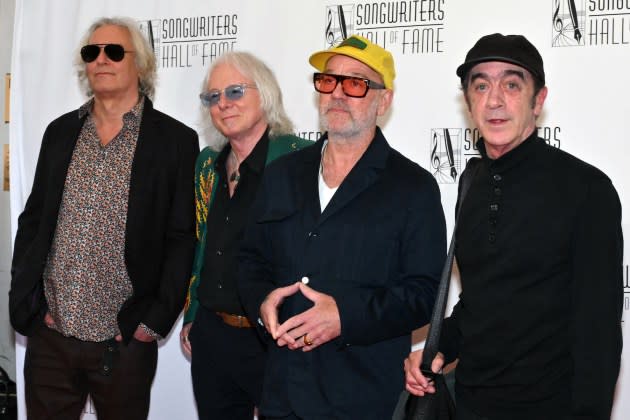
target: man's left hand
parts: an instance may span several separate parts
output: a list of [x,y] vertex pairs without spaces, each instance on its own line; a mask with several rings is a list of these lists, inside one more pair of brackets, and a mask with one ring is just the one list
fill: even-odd
[[[313,307],[288,319],[278,327],[276,336],[279,337],[278,341],[283,340],[279,345],[287,345],[292,350],[301,349],[304,351],[309,351],[338,337],[341,333],[341,325],[339,311],[335,299],[331,296],[317,291],[300,282],[299,289],[303,295],[314,303]],[[286,332],[294,341],[289,343],[285,342],[282,338]]]

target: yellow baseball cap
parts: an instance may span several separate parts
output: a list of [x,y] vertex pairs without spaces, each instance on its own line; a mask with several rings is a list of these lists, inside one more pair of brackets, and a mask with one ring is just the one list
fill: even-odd
[[380,74],[383,79],[385,87],[389,89],[393,89],[393,80],[395,77],[395,69],[393,57],[390,52],[379,46],[370,42],[368,39],[357,35],[352,35],[338,45],[326,50],[317,52],[311,55],[309,59],[310,64],[318,70],[323,72],[329,59],[334,55],[339,54],[351,57],[367,65]]

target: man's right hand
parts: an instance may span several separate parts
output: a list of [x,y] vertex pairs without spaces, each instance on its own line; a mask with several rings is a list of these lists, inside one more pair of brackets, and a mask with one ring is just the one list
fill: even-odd
[[183,326],[180,332],[180,340],[184,353],[189,357],[191,357],[192,350],[189,339],[189,334],[193,323],[189,322]]
[[286,332],[282,338],[276,336],[279,325],[278,322],[278,308],[282,303],[286,297],[290,296],[298,292],[300,283],[298,282],[288,286],[275,289],[265,298],[260,307],[260,317],[266,329],[273,338],[275,340],[281,339],[284,344],[295,341]]
[[[404,362],[404,368],[406,379],[406,389],[412,394],[418,396],[423,396],[427,393],[435,393],[435,387],[433,381],[423,375],[419,368],[422,360],[423,350],[418,350],[410,353]],[[431,370],[435,373],[439,373],[444,364],[444,358],[443,354],[438,352],[431,365]]]

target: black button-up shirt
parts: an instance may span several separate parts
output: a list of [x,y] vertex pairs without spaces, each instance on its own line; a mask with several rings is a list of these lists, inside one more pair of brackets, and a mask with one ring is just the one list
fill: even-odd
[[600,171],[568,154],[549,145],[533,131],[531,136],[511,151],[494,160],[488,157],[483,141],[477,144],[483,159],[462,204],[456,235],[456,256],[461,277],[462,292],[451,316],[445,320],[441,337],[440,349],[448,361],[458,358],[456,391],[458,403],[463,401],[479,413],[490,418],[511,419],[609,418],[621,354],[622,268],[623,244],[619,198],[609,178]]
[[266,132],[256,145],[248,157],[239,166],[240,179],[232,197],[229,196],[228,179],[225,164],[231,150],[229,143],[222,151],[217,158],[215,166],[219,179],[218,188],[212,204],[208,210],[207,225],[207,235],[204,260],[198,292],[199,303],[211,311],[220,311],[244,316],[244,311],[240,302],[237,291],[238,266],[236,257],[238,253],[249,211],[254,200],[263,174],[268,151],[269,140]]

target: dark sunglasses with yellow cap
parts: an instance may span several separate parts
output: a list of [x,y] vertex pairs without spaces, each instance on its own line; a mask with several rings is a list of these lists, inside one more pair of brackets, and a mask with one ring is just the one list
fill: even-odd
[[346,96],[356,98],[362,98],[366,96],[369,89],[385,89],[385,86],[367,78],[352,76],[323,73],[314,73],[313,78],[314,87],[317,92],[325,94],[331,94],[335,89],[339,83],[341,83],[342,91]]

